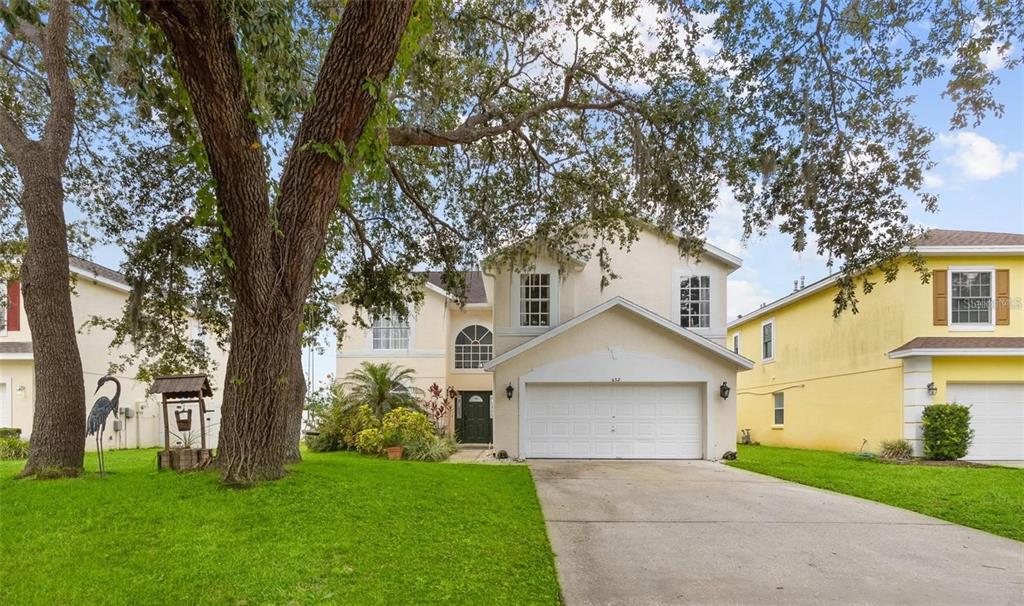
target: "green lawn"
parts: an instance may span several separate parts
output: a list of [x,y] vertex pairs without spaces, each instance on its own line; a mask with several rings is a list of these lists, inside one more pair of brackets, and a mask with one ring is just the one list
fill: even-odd
[[852,454],[762,446],[741,446],[738,460],[727,463],[732,466],[812,486],[873,500],[1018,540],[1024,541],[1024,469],[992,467],[944,467],[909,464],[893,464],[859,458]]
[[[0,462],[0,603],[13,604],[374,604],[453,603],[474,604],[558,604],[559,589],[552,555],[532,478],[526,466],[458,465],[384,461],[347,453],[311,454],[284,480],[245,490],[220,488],[213,473],[178,474],[155,471],[155,450],[109,452],[107,480],[90,473],[82,479],[50,481],[13,480],[22,462]],[[89,454],[86,461],[95,469],[95,455]]]

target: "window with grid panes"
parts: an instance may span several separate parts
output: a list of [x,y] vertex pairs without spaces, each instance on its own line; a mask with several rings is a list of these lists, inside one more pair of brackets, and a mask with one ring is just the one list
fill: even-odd
[[519,274],[519,313],[520,327],[541,327],[550,325],[551,284],[550,283],[551,275],[544,273]]
[[688,328],[710,328],[710,276],[690,276],[681,278],[680,285],[680,326]]
[[455,343],[455,369],[479,369],[492,358],[493,346],[493,339],[492,332],[484,326],[474,325],[465,328],[457,335]]

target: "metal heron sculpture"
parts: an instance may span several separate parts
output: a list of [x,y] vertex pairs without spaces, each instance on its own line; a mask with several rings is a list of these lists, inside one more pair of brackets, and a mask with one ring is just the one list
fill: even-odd
[[105,461],[103,451],[103,434],[108,416],[112,411],[116,419],[118,415],[119,399],[121,391],[121,386],[118,380],[111,376],[103,376],[97,383],[96,393],[108,382],[113,382],[117,388],[112,399],[103,396],[97,399],[91,409],[87,419],[86,436],[94,435],[96,440],[99,468],[101,477],[105,476]]

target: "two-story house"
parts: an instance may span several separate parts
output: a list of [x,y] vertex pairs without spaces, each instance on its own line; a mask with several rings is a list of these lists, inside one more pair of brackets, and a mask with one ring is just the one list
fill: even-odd
[[877,285],[871,293],[860,296],[857,314],[847,311],[835,318],[832,313],[837,275],[824,278],[729,323],[730,348],[756,361],[754,368],[739,375],[739,429],[750,429],[753,440],[768,444],[847,451],[877,449],[881,440],[906,438],[919,456],[922,452],[921,414],[926,405],[954,401],[970,406],[975,437],[967,458],[978,460],[1024,460],[1024,313],[1021,309],[1024,279],[1024,235],[933,229],[915,243],[932,279],[926,285],[908,262],[902,264],[897,280],[886,284],[881,276],[869,276]]
[[[128,350],[124,348],[111,350],[112,333],[105,329],[84,326],[91,317],[119,317],[131,289],[122,273],[77,257],[69,257],[69,265],[74,283],[72,306],[76,326],[81,328],[77,339],[83,368],[87,407],[100,395],[113,396],[115,387],[109,383],[96,395],[97,381],[108,372],[111,363],[119,360]],[[20,427],[23,439],[30,439],[35,408],[35,391],[36,369],[34,362],[32,334],[22,301],[20,285],[16,282],[0,285],[6,292],[7,305],[0,309],[0,427]],[[149,447],[163,445],[163,423],[158,396],[147,395],[149,385],[136,381],[134,367],[116,376],[121,385],[120,407],[129,411],[116,420],[110,415],[105,430],[106,448]],[[220,390],[215,390],[213,398],[207,402],[208,444],[215,446],[218,435],[221,397]],[[217,363],[218,375],[210,380],[216,386],[222,385],[227,354],[210,342],[209,347]],[[203,338],[196,323],[191,328],[193,338]],[[86,441],[87,448],[94,448],[92,439]]]
[[[617,278],[602,289],[599,259],[581,259],[559,264],[540,246],[529,267],[508,267],[485,261],[483,267],[488,316],[480,323],[491,331],[490,359],[481,364],[485,374],[469,396],[458,384],[465,379],[448,374],[447,381],[463,393],[456,411],[456,427],[465,426],[466,416],[481,417],[485,411],[494,448],[514,458],[610,458],[715,459],[735,447],[735,388],[737,371],[753,364],[724,346],[726,331],[726,280],[741,264],[740,259],[709,244],[700,259],[681,257],[676,239],[646,229],[627,251],[619,251],[612,260]],[[409,353],[435,353],[444,360],[424,383],[440,378],[440,369],[453,369],[459,357],[459,332],[453,328],[437,330],[462,312],[441,293],[428,299],[409,324]],[[339,375],[367,356],[366,339],[395,320],[383,319],[365,335],[345,339],[339,352]],[[380,351],[382,357],[419,369],[420,359]],[[486,403],[470,404],[472,396],[482,397]],[[477,436],[459,434],[463,442],[473,441]],[[430,332],[414,328],[426,323],[431,325]],[[438,316],[443,303],[448,315]]]

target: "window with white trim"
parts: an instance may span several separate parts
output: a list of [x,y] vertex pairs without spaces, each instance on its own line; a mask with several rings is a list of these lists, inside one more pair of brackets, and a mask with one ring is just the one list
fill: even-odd
[[950,270],[950,325],[991,325],[993,316],[994,290],[994,270]]
[[408,321],[393,314],[378,319],[372,324],[372,350],[404,350],[409,348],[410,328]]
[[761,328],[762,332],[762,361],[770,361],[774,359],[774,348],[775,344],[774,331],[774,320],[770,320],[763,323]]
[[545,273],[521,273],[519,277],[519,326],[524,327],[545,327],[550,325],[551,319],[551,274]]
[[454,368],[459,369],[479,369],[492,358],[493,348],[493,336],[491,331],[482,325],[471,325],[460,331],[455,340],[455,353]]
[[773,394],[774,415],[773,419],[774,425],[780,426],[784,424],[784,392],[778,392]]
[[680,279],[680,326],[687,328],[710,328],[710,276],[685,276]]
[[740,334],[738,333],[733,335],[733,349],[734,353],[739,354],[740,352]]

